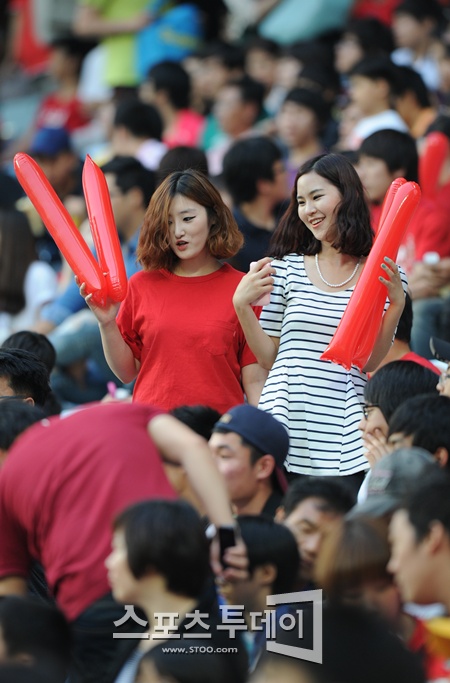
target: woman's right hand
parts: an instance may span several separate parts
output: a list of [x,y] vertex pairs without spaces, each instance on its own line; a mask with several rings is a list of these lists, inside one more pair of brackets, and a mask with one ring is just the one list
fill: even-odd
[[269,294],[273,291],[274,281],[272,276],[276,274],[276,270],[271,265],[272,257],[265,257],[252,265],[249,271],[241,280],[237,288],[233,297],[233,303],[236,309],[245,307],[256,301],[265,294]]
[[84,282],[80,284],[78,278],[75,276],[75,280],[79,288],[80,294],[84,299],[86,303],[95,316],[99,324],[105,325],[115,320],[119,309],[120,303],[111,301],[109,298],[104,307],[98,306],[92,299],[92,294],[86,294],[86,285]]

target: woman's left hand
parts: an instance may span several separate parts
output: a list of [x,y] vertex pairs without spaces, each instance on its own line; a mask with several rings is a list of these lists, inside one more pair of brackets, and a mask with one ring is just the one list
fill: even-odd
[[386,277],[380,276],[379,279],[387,288],[388,292],[388,297],[391,304],[403,309],[405,304],[405,295],[398,267],[394,261],[388,257],[385,257],[381,267],[384,271]]

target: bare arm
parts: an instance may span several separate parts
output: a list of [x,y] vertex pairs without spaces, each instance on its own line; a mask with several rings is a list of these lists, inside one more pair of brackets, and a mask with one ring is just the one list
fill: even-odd
[[225,526],[234,525],[231,506],[224,482],[218,470],[206,440],[172,416],[164,414],[153,417],[148,426],[149,435],[165,460],[182,466],[185,470],[190,483],[196,494],[203,504],[210,520],[217,526]]
[[242,367],[242,383],[247,400],[249,404],[256,406],[258,405],[262,390],[269,372],[256,363],[255,363]]
[[380,277],[380,279],[387,287],[390,304],[386,312],[383,317],[380,331],[377,338],[371,355],[364,369],[364,372],[370,372],[376,369],[387,353],[390,349],[397,325],[404,308],[405,302],[405,296],[401,279],[396,264],[390,259],[386,258],[382,266],[385,271],[386,277]]
[[11,595],[15,595],[24,596],[27,594],[27,582],[25,578],[16,576],[9,576],[0,579],[0,597]]
[[250,304],[265,294],[270,293],[273,288],[273,280],[272,276],[276,271],[270,265],[271,259],[267,257],[257,262],[256,267],[243,277],[237,288],[233,298],[233,303],[247,342],[256,357],[259,364],[264,370],[270,371],[278,351],[279,339],[273,338],[267,335],[262,328]]
[[85,295],[85,283],[80,285],[80,293],[95,316],[98,322],[101,336],[104,353],[109,366],[116,376],[124,383],[128,383],[134,380],[140,368],[140,363],[134,356],[132,351],[123,338],[117,325],[116,316],[119,308],[119,304],[110,302],[103,308],[96,305],[92,300],[92,294]]

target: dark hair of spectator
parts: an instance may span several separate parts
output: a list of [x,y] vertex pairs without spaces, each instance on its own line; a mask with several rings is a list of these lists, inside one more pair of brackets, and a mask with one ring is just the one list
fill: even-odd
[[366,385],[364,391],[364,399],[367,404],[378,406],[384,417],[388,423],[396,408],[409,398],[418,394],[429,393],[437,393],[437,375],[431,370],[413,361],[404,361],[400,360],[388,363],[382,367],[374,374]]
[[150,570],[156,571],[166,579],[168,590],[174,593],[195,598],[200,597],[210,573],[209,558],[209,547],[202,522],[194,508],[184,501],[152,500],[136,504],[126,509],[115,518],[114,530],[123,530],[127,549],[129,567],[136,579],[140,579]]
[[282,159],[282,153],[279,147],[267,137],[257,136],[236,141],[225,154],[223,161],[223,178],[225,185],[231,196],[234,204],[238,206],[244,202],[252,201],[258,194],[258,181],[263,180],[273,181],[275,177],[274,172],[274,164]]

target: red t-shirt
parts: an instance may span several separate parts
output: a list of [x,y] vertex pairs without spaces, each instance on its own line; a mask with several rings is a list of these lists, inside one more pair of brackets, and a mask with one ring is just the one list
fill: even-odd
[[[408,225],[398,252],[397,263],[403,267],[407,274],[411,271],[414,262],[422,260],[425,253],[430,252],[437,252],[441,258],[450,256],[450,237],[449,220],[447,212],[434,201],[422,197],[419,204]],[[371,209],[373,229],[377,232],[381,211],[381,206],[373,206]]]
[[180,405],[208,405],[223,414],[231,407],[245,401],[241,382],[241,369],[257,361],[247,344],[232,303],[232,298],[237,286],[244,274],[225,264],[213,274],[196,277],[182,277],[163,270],[137,273],[130,278],[126,299],[121,304],[117,321],[123,337],[141,364],[134,391],[134,400],[155,405],[167,410]]
[[205,125],[205,118],[193,110],[186,109],[179,112],[177,116],[175,124],[170,134],[163,136],[163,142],[170,148],[178,146],[187,146],[194,147],[198,145],[201,139]]
[[90,406],[63,418],[53,418],[33,426],[22,435],[13,446],[0,473],[0,576],[27,576],[32,558],[38,560],[44,567],[49,587],[68,619],[73,620],[93,602],[107,593],[109,589],[104,562],[111,549],[112,523],[115,516],[127,506],[138,501],[151,498],[175,499],[176,495],[165,474],[160,457],[148,434],[147,423],[160,412],[149,406],[134,404],[115,403]]
[[67,101],[60,99],[56,93],[46,97],[41,104],[36,117],[36,128],[65,128],[69,133],[88,124],[90,119],[85,114],[83,104],[76,98]]

